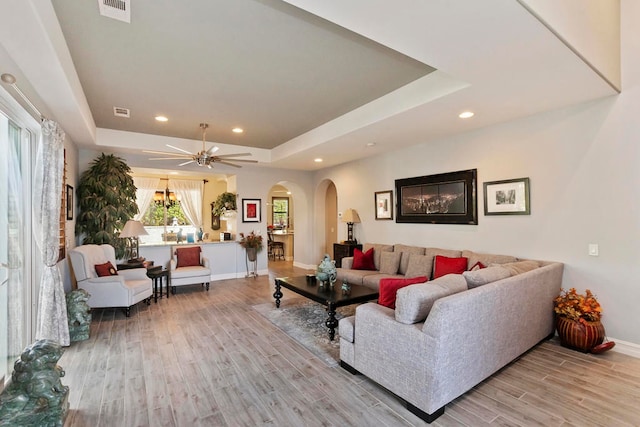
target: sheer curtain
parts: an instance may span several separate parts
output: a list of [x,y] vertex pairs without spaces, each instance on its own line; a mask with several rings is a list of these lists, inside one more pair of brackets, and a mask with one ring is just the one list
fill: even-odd
[[36,339],[50,339],[64,346],[70,345],[65,296],[62,280],[56,264],[59,256],[59,221],[61,206],[61,195],[63,183],[64,153],[64,132],[56,122],[44,118],[42,125],[42,136],[38,149],[34,183],[33,216],[33,230],[36,243],[40,249],[44,266],[40,283],[36,332]]
[[135,215],[134,220],[141,220],[152,201],[156,192],[159,188],[160,178],[155,178],[133,177],[134,183],[137,189],[136,192],[136,202],[139,210],[138,214]]
[[182,209],[189,221],[197,228],[202,227],[202,205],[204,185],[204,181],[182,180],[171,180],[170,183],[180,201]]

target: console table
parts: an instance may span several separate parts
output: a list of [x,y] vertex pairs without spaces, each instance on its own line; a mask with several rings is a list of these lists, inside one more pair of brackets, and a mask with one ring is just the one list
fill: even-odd
[[349,243],[345,242],[343,243],[334,243],[333,247],[334,253],[334,257],[336,267],[341,267],[341,262],[343,257],[349,257],[353,256],[354,249],[362,250],[362,244]]

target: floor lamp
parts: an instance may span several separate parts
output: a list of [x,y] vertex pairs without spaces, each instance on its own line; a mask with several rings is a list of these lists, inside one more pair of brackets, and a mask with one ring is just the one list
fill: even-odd
[[138,236],[145,235],[149,235],[140,221],[132,220],[128,220],[125,225],[119,236],[121,238],[127,238],[129,241],[129,262],[133,262],[138,260],[139,256],[139,245]]

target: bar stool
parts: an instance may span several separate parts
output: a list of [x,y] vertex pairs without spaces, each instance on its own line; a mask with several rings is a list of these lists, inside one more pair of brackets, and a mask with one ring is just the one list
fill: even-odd
[[269,259],[275,260],[276,258],[284,260],[285,259],[284,250],[284,243],[282,242],[274,241],[273,237],[271,232],[268,232],[268,255]]

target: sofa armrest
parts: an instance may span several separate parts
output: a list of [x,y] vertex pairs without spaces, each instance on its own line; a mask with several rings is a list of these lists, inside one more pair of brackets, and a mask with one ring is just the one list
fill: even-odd
[[204,257],[201,257],[201,265],[207,268],[209,268],[209,262],[208,258]]
[[343,257],[341,261],[341,268],[346,269],[352,269],[353,263],[353,257]]
[[124,289],[124,285],[125,277],[121,274],[122,270],[118,275],[110,276],[105,276],[93,278],[89,278],[78,282],[78,284],[88,285],[93,286],[101,286],[111,284],[120,284]]
[[177,261],[174,259],[172,259],[171,258],[169,267],[170,271],[175,271],[175,270],[177,267]]

